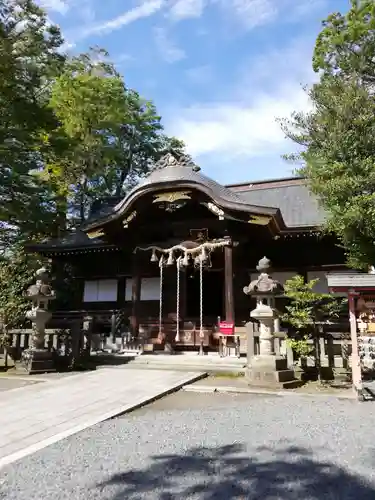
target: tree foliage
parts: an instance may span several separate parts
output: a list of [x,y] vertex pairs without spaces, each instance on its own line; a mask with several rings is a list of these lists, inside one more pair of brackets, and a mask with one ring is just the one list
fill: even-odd
[[328,322],[339,318],[340,313],[346,300],[340,299],[330,294],[320,293],[313,290],[319,280],[315,279],[305,282],[303,276],[297,275],[285,282],[284,288],[286,297],[289,303],[285,306],[286,311],[280,318],[291,326],[288,336],[291,347],[295,349],[300,356],[308,356],[313,351],[308,343],[308,339],[313,339],[316,344],[319,337],[324,330],[324,324]]
[[181,142],[164,134],[161,119],[152,102],[141,98],[137,92],[127,87],[104,51],[97,49],[69,60],[60,76],[53,82],[50,104],[60,122],[60,128],[51,135],[50,143],[60,140],[69,144],[64,154],[60,154],[48,164],[48,174],[69,197],[70,204],[76,219],[81,222],[85,220],[89,206],[97,198],[111,196],[122,196],[153,168],[154,164],[167,149],[182,150],[183,146]]
[[375,163],[374,159],[375,143],[375,104],[372,80],[375,73],[374,3],[370,1],[352,2],[352,9],[345,15],[337,13],[330,16],[323,24],[323,29],[316,42],[313,64],[316,71],[320,71],[320,81],[307,90],[314,109],[308,113],[294,113],[290,119],[282,121],[283,130],[303,151],[296,155],[289,155],[289,159],[300,161],[302,165],[296,172],[306,178],[312,192],[316,195],[327,215],[326,229],[336,234],[346,251],[349,266],[364,269],[375,262]]
[[63,40],[59,28],[50,24],[44,11],[31,0],[14,0],[0,3],[0,256],[0,312],[7,326],[12,326],[24,316],[25,304],[20,291],[34,272],[36,259],[26,257],[22,250],[22,243],[29,239],[54,237],[75,228],[84,221],[94,200],[109,196],[122,196],[153,168],[156,161],[167,151],[183,152],[183,142],[164,133],[161,118],[152,102],[142,98],[136,91],[127,87],[104,50],[96,49],[70,57],[62,53]]
[[297,275],[285,282],[284,288],[285,292],[285,297],[289,299],[289,303],[286,307],[286,313],[282,316],[282,320],[288,322],[296,332],[311,335],[319,334],[321,324],[327,320],[338,319],[343,301],[330,294],[320,293],[313,290],[319,280],[315,279],[305,282],[303,276]]
[[331,14],[323,23],[323,28],[317,38],[313,58],[313,68],[315,72],[322,71],[325,76],[338,74],[351,80],[356,74],[361,82],[367,84],[375,84],[375,67],[374,63],[375,45],[375,4],[373,0],[351,0],[351,9],[345,14],[338,12]]
[[40,222],[45,226],[50,224],[49,195],[44,184],[33,174],[39,167],[43,148],[40,139],[41,133],[56,126],[56,120],[53,113],[47,106],[47,82],[56,75],[64,63],[64,57],[57,51],[62,43],[61,35],[57,27],[49,25],[45,13],[31,1],[16,0],[11,2],[2,2],[0,6],[0,202],[0,219],[3,224],[9,224],[24,233],[37,232],[40,228]]
[[35,272],[42,264],[40,258],[35,255],[27,255],[24,250],[22,244],[18,243],[12,250],[11,254],[0,260],[0,319],[2,327],[5,332],[9,329],[17,326],[25,321],[26,312],[30,306],[30,301],[26,299],[24,293],[28,285],[30,285],[35,278]]

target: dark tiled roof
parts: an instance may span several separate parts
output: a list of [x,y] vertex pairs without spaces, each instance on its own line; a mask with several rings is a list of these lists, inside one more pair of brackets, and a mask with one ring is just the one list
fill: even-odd
[[35,248],[47,248],[51,250],[58,249],[62,247],[69,249],[81,248],[91,247],[89,248],[104,246],[108,246],[108,243],[99,238],[94,238],[90,239],[85,232],[78,229],[73,232],[59,239],[51,239],[43,241],[39,244],[35,244],[31,243],[26,245],[26,248],[33,250],[35,246]]
[[207,187],[212,193],[214,197],[225,199],[226,201],[243,204],[244,202],[242,197],[232,190],[207,177],[200,172],[194,171],[193,169],[182,166],[170,166],[153,172],[138,185],[133,189],[129,196],[141,188],[147,186],[181,181],[190,182]]
[[286,226],[291,228],[322,225],[325,217],[323,210],[319,208],[317,200],[310,192],[307,186],[304,184],[302,179],[279,179],[281,180],[250,184],[246,186],[233,186],[232,188],[248,203],[262,206],[279,208],[285,222]]
[[[274,210],[279,209],[287,228],[295,229],[299,228],[320,226],[324,221],[324,212],[319,208],[317,200],[310,192],[303,179],[297,178],[290,178],[266,181],[259,181],[249,184],[224,186],[196,171],[185,166],[181,167],[175,165],[154,171],[134,188],[120,203],[118,197],[96,202],[91,209],[89,218],[85,226],[104,220],[117,212],[121,206],[139,190],[152,186],[156,187],[182,181],[203,186],[215,197],[238,206],[250,206]],[[68,249],[88,247],[93,248],[105,245],[104,241],[99,238],[90,239],[82,229],[77,231],[62,239],[49,241],[37,246],[41,249],[45,247],[51,250],[63,247]]]
[[89,225],[101,219],[106,219],[116,212],[118,207],[124,203],[135,194],[139,191],[150,186],[156,186],[170,183],[189,182],[206,187],[211,193],[214,199],[220,198],[230,203],[235,203],[246,207],[249,203],[243,197],[232,190],[207,177],[202,174],[187,167],[172,166],[159,169],[154,171],[133,188],[128,195],[120,201],[116,198],[105,203],[99,203],[95,209],[90,211],[90,215],[85,225]]
[[119,197],[108,197],[104,199],[100,200],[96,200],[92,205],[89,215],[84,225],[88,225],[98,220],[103,219],[107,217],[112,215],[115,211],[115,207],[122,201],[123,197]]
[[203,191],[215,201],[219,205],[234,210],[264,214],[268,214],[280,218],[281,225],[285,224],[280,217],[280,213],[278,207],[268,206],[258,206],[249,202],[233,190],[220,184],[212,179],[207,177],[200,172],[200,168],[193,163],[189,157],[180,157],[179,159],[168,153],[158,163],[155,169],[129,192],[120,203],[107,209],[103,208],[87,221],[83,229],[90,230],[106,223],[121,215],[132,202],[139,196],[147,191],[151,186],[154,190],[176,186],[195,187]]

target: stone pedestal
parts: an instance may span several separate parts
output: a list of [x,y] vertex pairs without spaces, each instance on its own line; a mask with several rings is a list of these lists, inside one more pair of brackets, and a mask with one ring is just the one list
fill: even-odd
[[45,349],[28,349],[23,352],[22,357],[22,363],[21,367],[17,367],[17,371],[23,371],[31,375],[32,374],[54,372],[56,371],[55,364],[54,353],[51,352]]
[[293,388],[301,384],[295,377],[294,370],[288,369],[287,362],[285,358],[272,355],[260,355],[252,358],[251,363],[246,370],[246,377],[249,383],[249,384],[264,387]]

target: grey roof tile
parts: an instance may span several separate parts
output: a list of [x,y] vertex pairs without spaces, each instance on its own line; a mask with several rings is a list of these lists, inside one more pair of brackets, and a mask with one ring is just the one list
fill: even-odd
[[154,171],[132,190],[129,196],[130,197],[132,193],[137,191],[141,188],[151,185],[164,184],[170,182],[186,181],[205,186],[212,191],[213,195],[224,199],[230,202],[239,203],[247,203],[242,197],[235,192],[212,179],[203,175],[199,170],[198,172],[184,166],[171,166]]
[[248,203],[262,206],[279,208],[287,227],[292,227],[318,226],[323,223],[325,218],[324,211],[319,207],[317,199],[311,194],[307,186],[302,183],[300,184],[280,185],[276,187],[267,187],[266,183],[259,187],[255,184],[247,190],[241,190],[238,194]]

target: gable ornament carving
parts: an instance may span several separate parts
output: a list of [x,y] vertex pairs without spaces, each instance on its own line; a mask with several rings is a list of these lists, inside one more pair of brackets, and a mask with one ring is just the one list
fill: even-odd
[[88,231],[87,235],[89,239],[93,239],[99,237],[104,236],[105,233],[104,230],[100,229],[89,232]]
[[177,201],[183,200],[187,200],[191,199],[190,191],[178,191],[176,192],[167,192],[156,195],[154,197],[153,203],[160,203],[162,202],[173,203]]
[[124,228],[128,228],[129,223],[133,220],[134,220],[137,215],[137,212],[135,211],[133,211],[128,217],[123,220],[123,226]]
[[265,216],[259,215],[261,216],[251,216],[248,222],[248,223],[258,225],[269,225],[267,224],[271,221],[272,217],[268,216]]

